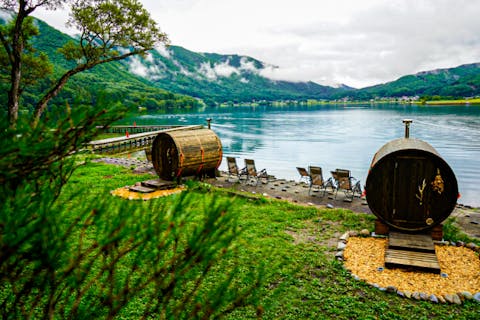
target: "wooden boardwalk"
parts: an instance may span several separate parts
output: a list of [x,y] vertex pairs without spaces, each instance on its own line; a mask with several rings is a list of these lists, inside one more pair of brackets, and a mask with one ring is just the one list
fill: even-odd
[[131,134],[150,132],[161,131],[169,129],[181,128],[186,127],[181,125],[138,125],[140,126],[134,125],[118,125],[114,126],[97,126],[97,129],[103,130],[106,133],[124,133],[129,132],[127,133]]
[[[117,153],[139,149],[143,149],[147,146],[152,144],[154,139],[159,133],[180,130],[194,130],[203,128],[203,125],[192,125],[188,126],[145,126],[131,127],[134,128],[138,128],[138,130],[145,129],[147,132],[138,133],[127,136],[90,141],[87,145],[87,149],[88,149],[96,153]],[[149,131],[148,130],[154,127],[161,130]],[[120,126],[124,129],[131,126]],[[112,130],[114,127],[110,127]]]

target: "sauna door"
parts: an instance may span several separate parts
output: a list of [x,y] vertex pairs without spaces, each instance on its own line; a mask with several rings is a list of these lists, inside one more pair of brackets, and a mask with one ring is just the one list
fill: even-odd
[[430,184],[433,176],[435,176],[435,165],[424,156],[397,156],[395,163],[392,196],[392,209],[390,218],[394,225],[410,230],[422,229],[429,226],[433,221],[429,220],[430,212]]

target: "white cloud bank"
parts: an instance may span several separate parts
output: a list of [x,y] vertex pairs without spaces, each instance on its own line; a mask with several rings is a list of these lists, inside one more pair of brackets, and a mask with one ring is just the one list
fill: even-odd
[[[344,83],[357,88],[393,80],[404,75],[437,68],[452,67],[467,63],[480,62],[480,0],[332,0],[298,0],[294,1],[274,0],[242,0],[241,5],[236,0],[140,0],[170,38],[173,44],[179,45],[193,51],[246,55],[278,67],[264,70],[263,74],[277,80],[312,81],[324,84]],[[62,20],[59,10],[48,14],[36,12],[38,16],[55,26],[64,29],[65,16]],[[231,74],[235,71],[225,66],[213,67],[212,75]]]

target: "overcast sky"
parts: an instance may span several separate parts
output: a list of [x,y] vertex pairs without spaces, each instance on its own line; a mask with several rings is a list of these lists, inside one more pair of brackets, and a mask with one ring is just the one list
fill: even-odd
[[[140,0],[158,23],[163,32],[167,33],[172,43],[193,51],[247,55],[280,68],[272,76],[278,79],[298,81],[314,81],[321,84],[341,83],[358,88],[395,80],[403,75],[439,68],[453,67],[467,63],[480,62],[480,0],[276,0]],[[50,13],[36,12],[35,16],[64,31],[66,17],[59,12]]]

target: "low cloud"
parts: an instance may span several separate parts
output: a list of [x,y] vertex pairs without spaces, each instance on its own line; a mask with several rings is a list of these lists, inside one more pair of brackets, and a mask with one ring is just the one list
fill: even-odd
[[217,63],[212,66],[207,62],[202,63],[197,71],[210,80],[215,80],[219,77],[229,77],[234,74],[241,74],[240,70],[230,65],[230,62],[227,58],[227,61],[221,63]]
[[128,62],[129,71],[132,73],[145,78],[151,80],[159,79],[163,77],[163,73],[161,69],[158,65],[152,63],[156,62],[151,55],[147,55],[144,60],[136,56],[131,57]]

